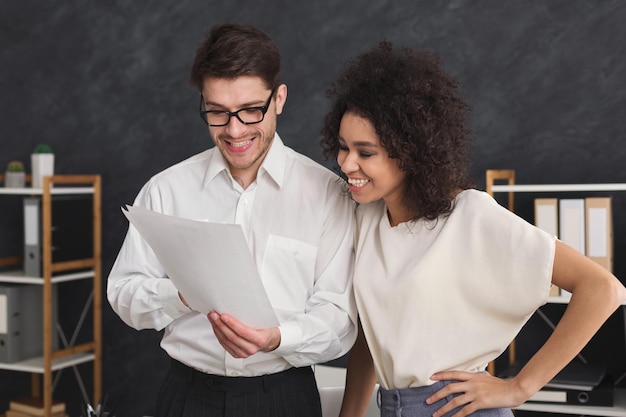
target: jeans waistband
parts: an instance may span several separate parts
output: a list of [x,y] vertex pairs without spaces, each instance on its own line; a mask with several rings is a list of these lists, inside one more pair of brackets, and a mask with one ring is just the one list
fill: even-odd
[[277,373],[250,377],[244,377],[240,376],[232,377],[216,375],[204,373],[188,366],[172,358],[170,372],[180,377],[187,379],[193,383],[200,383],[209,387],[214,390],[227,391],[266,391],[273,387],[291,385],[294,380],[300,380],[304,377],[313,377],[313,371],[311,367],[291,368]]
[[[413,388],[397,389],[392,389],[388,390],[380,388],[378,394],[378,401],[382,416],[398,416],[404,412],[408,415],[431,415],[455,397],[462,394],[456,394],[450,395],[440,400],[433,404],[425,404],[427,398],[447,385],[459,381],[447,380],[445,381],[438,381],[431,385]],[[476,411],[472,416],[489,417],[513,417],[512,411],[507,408],[495,408]],[[463,406],[460,406],[445,414],[444,417],[453,416]]]
[[438,381],[431,385],[419,387],[399,389],[392,389],[388,390],[381,388],[379,390],[379,400],[382,405],[396,406],[409,403],[414,403],[418,402],[422,403],[429,397],[447,385],[457,381]]

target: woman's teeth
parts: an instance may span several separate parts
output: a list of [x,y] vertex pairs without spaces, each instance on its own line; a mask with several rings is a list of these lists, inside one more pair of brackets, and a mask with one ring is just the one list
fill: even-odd
[[366,179],[348,179],[348,183],[356,187],[361,187],[365,185],[370,181]]

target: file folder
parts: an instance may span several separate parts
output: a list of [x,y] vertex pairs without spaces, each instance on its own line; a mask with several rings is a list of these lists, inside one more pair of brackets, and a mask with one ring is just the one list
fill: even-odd
[[[535,221],[535,225],[541,229],[554,236],[558,236],[558,200],[555,198],[536,198],[534,201]],[[560,288],[554,285],[553,284],[550,288],[549,296],[560,296]]]
[[20,357],[21,345],[20,329],[21,321],[20,317],[19,294],[19,288],[12,286],[4,286],[0,288],[0,362],[8,363],[17,361]]
[[585,199],[561,199],[559,202],[559,237],[561,241],[577,250],[585,255]]
[[613,237],[612,214],[612,201],[610,197],[589,197],[585,199],[586,213],[586,253],[588,257],[612,272],[613,270]]

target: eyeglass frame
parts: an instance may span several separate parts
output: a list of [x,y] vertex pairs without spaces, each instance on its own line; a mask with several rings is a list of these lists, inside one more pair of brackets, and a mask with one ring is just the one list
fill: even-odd
[[[274,88],[271,93],[267,101],[264,106],[254,106],[242,108],[233,112],[225,110],[203,110],[204,99],[202,94],[200,94],[200,104],[199,113],[201,118],[208,126],[215,127],[221,127],[225,126],[229,124],[233,116],[237,118],[242,124],[246,125],[257,124],[262,122],[269,108],[272,99],[277,89],[278,88]],[[262,114],[261,120],[254,122],[245,122],[240,118],[238,113],[242,111],[248,111],[250,110],[260,110]],[[226,123],[220,124],[210,124],[206,115],[210,113],[220,113],[225,114],[229,117]]]

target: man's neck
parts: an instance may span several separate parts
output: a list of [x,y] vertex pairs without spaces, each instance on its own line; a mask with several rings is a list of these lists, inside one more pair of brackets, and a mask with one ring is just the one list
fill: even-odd
[[256,175],[253,177],[248,181],[244,180],[244,178],[240,176],[237,176],[233,175],[233,178],[244,190],[247,189],[250,184],[252,184],[256,178]]

